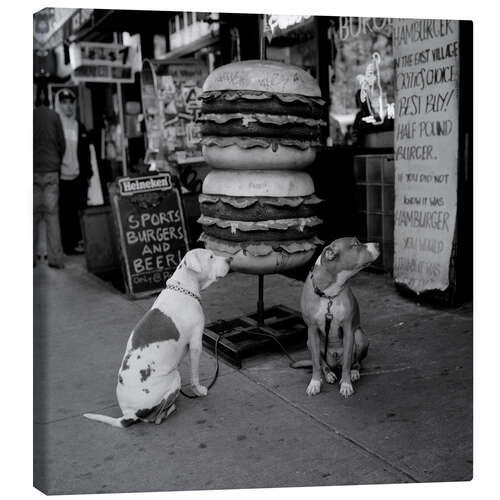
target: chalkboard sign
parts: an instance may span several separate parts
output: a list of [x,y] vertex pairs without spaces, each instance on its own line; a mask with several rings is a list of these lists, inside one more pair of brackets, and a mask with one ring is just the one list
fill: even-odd
[[459,47],[459,22],[449,20],[433,20],[399,19],[394,21],[393,35],[396,91],[395,119],[395,239],[394,278],[397,283],[405,286],[417,293],[434,290],[445,291],[449,286],[450,260],[453,246],[457,208],[457,186],[459,123],[458,119]]
[[111,184],[109,188],[114,222],[119,241],[121,262],[128,294],[133,298],[140,298],[157,292],[164,288],[165,282],[172,274],[189,248],[182,202],[176,180],[168,172],[152,176],[136,177],[123,177]]

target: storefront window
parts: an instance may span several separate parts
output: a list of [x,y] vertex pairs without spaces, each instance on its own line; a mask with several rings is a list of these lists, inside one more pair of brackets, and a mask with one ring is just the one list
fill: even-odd
[[394,96],[393,73],[392,32],[392,19],[386,18],[335,17],[330,20],[329,36],[331,47],[330,78],[330,134],[333,144],[362,144],[365,134],[393,130],[393,110]]
[[169,33],[172,34],[176,32],[176,16],[174,16],[169,19]]

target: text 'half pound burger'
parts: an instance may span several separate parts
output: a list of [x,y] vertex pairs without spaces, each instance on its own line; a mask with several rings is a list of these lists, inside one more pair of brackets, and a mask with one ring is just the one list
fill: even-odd
[[199,222],[203,225],[202,242],[216,253],[233,257],[231,268],[237,271],[256,274],[268,274],[284,271],[306,264],[312,257],[317,245],[322,243],[316,236],[321,221],[316,215],[316,207],[321,201],[314,194],[313,181],[307,173],[301,171],[314,161],[319,137],[323,102],[316,81],[302,69],[269,61],[246,61],[231,64],[219,68],[209,75],[203,87],[201,126],[204,158],[214,169],[205,178],[200,199],[201,216]]
[[270,61],[251,60],[229,64],[218,68],[209,75],[203,86],[201,126],[203,153],[208,164],[215,168],[243,169],[247,168],[276,169],[301,169],[311,165],[315,158],[315,146],[319,145],[320,126],[325,125],[321,118],[325,102],[321,98],[321,92],[314,78],[307,72],[297,67]]

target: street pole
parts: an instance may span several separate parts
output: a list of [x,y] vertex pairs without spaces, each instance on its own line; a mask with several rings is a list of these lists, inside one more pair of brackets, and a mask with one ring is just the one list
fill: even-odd
[[[117,93],[118,107],[119,119],[121,134],[121,141],[120,139],[122,162],[122,175],[125,176],[127,175],[127,167],[126,144],[126,140],[123,107],[122,90],[122,86],[121,82],[117,82]],[[114,32],[113,35],[113,43],[119,43],[118,33]]]
[[264,326],[264,275],[260,274],[258,276],[258,293],[257,314],[257,318],[258,326]]
[[127,175],[127,167],[126,146],[125,142],[126,140],[125,129],[123,108],[122,91],[122,85],[119,81],[117,84],[117,93],[119,112],[119,118],[121,133],[121,138],[120,145],[121,143],[122,166],[122,175],[125,176]]
[[[257,318],[258,326],[264,326],[264,275],[259,273],[258,278],[258,293],[257,314]],[[267,39],[265,35],[266,21],[265,14],[260,14],[259,19],[260,59],[265,61],[267,57]]]
[[267,58],[267,39],[265,35],[266,22],[265,15],[266,14],[262,14],[260,15],[259,16],[259,29],[260,51],[260,59],[262,60],[266,60]]

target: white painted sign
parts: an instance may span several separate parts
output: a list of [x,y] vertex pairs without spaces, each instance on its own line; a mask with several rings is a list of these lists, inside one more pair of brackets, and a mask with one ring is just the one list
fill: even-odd
[[458,78],[459,64],[458,21],[398,19],[394,21],[393,40],[395,71],[395,233],[394,279],[397,283],[404,284],[417,293],[429,290],[446,290],[449,285],[449,267],[455,228],[457,201],[458,134]]
[[110,43],[88,42],[80,42],[71,44],[69,49],[70,55],[70,63],[73,70],[73,81],[78,82],[113,82],[130,83],[134,81],[134,77],[132,63],[135,53],[134,47]]

